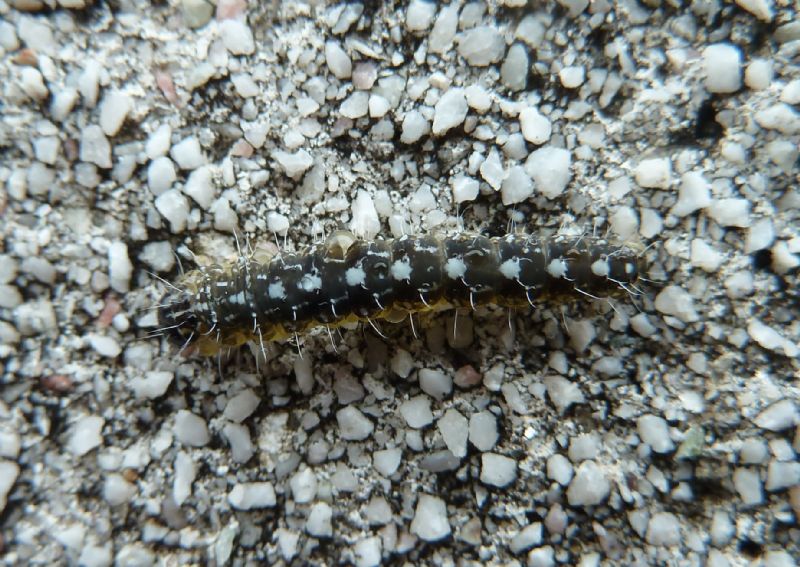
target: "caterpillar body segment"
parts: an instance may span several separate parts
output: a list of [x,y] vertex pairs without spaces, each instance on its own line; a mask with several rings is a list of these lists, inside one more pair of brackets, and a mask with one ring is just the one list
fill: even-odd
[[194,345],[201,354],[208,355],[249,342],[286,339],[319,326],[335,327],[349,322],[381,319],[396,321],[417,312],[492,304],[510,307],[524,307],[540,301],[576,296],[608,297],[625,292],[638,281],[642,270],[640,254],[629,246],[613,246],[601,238],[556,236],[545,240],[517,233],[493,238],[476,235],[403,237],[391,240],[358,240],[350,233],[340,232],[300,253],[283,253],[264,259],[241,257],[231,264],[202,267],[187,274],[165,298],[159,314],[160,323],[184,343]]

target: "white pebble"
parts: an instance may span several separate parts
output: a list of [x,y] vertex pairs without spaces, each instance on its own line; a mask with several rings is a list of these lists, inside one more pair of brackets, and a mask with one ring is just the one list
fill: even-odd
[[559,73],[559,77],[562,84],[565,88],[571,89],[575,89],[581,86],[585,79],[585,70],[583,66],[569,66],[563,68]]
[[780,97],[781,102],[788,104],[795,105],[800,104],[800,79],[794,79],[787,83],[782,90]]
[[[225,198],[218,198],[212,206],[210,211],[214,216],[214,227],[216,230],[233,233],[236,229],[238,220],[235,212],[230,205],[230,202]],[[186,204],[188,209],[188,201]],[[173,227],[173,232],[175,231]]]
[[370,117],[375,118],[382,118],[391,108],[391,104],[385,97],[375,94],[370,94],[368,102],[368,108]]
[[759,473],[757,469],[747,468],[736,468],[733,477],[733,484],[743,503],[748,506],[754,506],[762,503],[764,499],[763,488]]
[[735,299],[745,297],[753,292],[754,286],[753,275],[748,271],[741,271],[733,274],[726,279],[724,283],[728,297]]
[[611,483],[602,471],[593,460],[588,460],[581,463],[567,490],[567,498],[570,505],[575,506],[592,506],[602,503],[608,496],[611,489]]
[[444,53],[450,49],[457,30],[458,20],[459,5],[455,4],[449,4],[441,7],[428,39],[428,52],[440,54]]
[[102,429],[105,423],[104,419],[98,416],[90,415],[81,417],[72,427],[67,442],[67,450],[74,455],[80,457],[101,445],[103,441],[102,433]]
[[724,259],[724,256],[701,239],[697,238],[692,240],[691,247],[691,262],[692,266],[698,267],[709,273],[716,272]]
[[[39,334],[48,333],[57,329],[57,322],[53,305],[50,301],[42,300],[36,301],[28,301],[17,306],[14,310],[14,322],[17,330],[24,336],[28,336]],[[16,288],[10,288],[16,292]]]
[[504,205],[508,205],[523,202],[533,194],[533,180],[528,176],[525,167],[518,165],[512,167],[507,171],[506,176],[502,183],[501,190],[502,201]]
[[736,0],[736,4],[759,19],[765,22],[771,22],[774,15],[773,4],[773,0]]
[[130,97],[125,93],[118,91],[112,91],[105,95],[100,105],[100,111],[99,124],[106,136],[112,137],[116,135],[133,107],[133,103]]
[[510,48],[501,67],[501,81],[510,91],[522,91],[527,85],[527,80],[530,63],[527,49],[522,43],[515,43]]
[[442,135],[452,128],[456,127],[462,124],[467,115],[468,107],[465,95],[464,89],[460,88],[449,88],[442,96],[436,104],[432,130],[434,135]]
[[353,552],[355,560],[355,567],[375,567],[381,564],[382,554],[382,540],[379,536],[364,537],[356,543],[353,548]]
[[520,112],[519,117],[520,126],[522,134],[527,141],[537,145],[542,145],[550,139],[552,131],[551,123],[549,119],[541,114],[535,107],[526,107]]
[[767,249],[771,247],[775,238],[775,232],[772,218],[766,217],[755,222],[748,230],[745,242],[745,253],[750,254],[757,251]]
[[373,200],[369,193],[359,188],[355,200],[351,203],[352,216],[352,220],[350,224],[350,230],[355,234],[361,238],[370,239],[374,238],[380,230],[380,220]]
[[800,266],[800,255],[792,253],[787,243],[783,241],[778,241],[772,248],[772,267],[775,272],[779,274],[785,274],[797,267]]
[[637,421],[637,429],[639,436],[643,442],[647,444],[657,453],[670,453],[674,448],[674,444],[670,437],[668,424],[664,419],[658,416],[648,414],[640,417]]
[[439,370],[421,369],[419,372],[419,384],[423,392],[438,400],[442,399],[451,393],[453,384],[451,376]]
[[237,19],[225,19],[220,23],[219,28],[220,34],[225,47],[232,55],[243,55],[252,54],[255,50],[255,44],[252,32],[248,26],[243,22]]
[[86,107],[93,108],[96,104],[99,92],[99,74],[102,66],[99,62],[89,60],[79,78],[77,86]]
[[107,476],[103,485],[103,497],[110,506],[117,506],[129,502],[135,495],[137,491],[136,486],[127,481],[121,474],[112,473]]
[[497,427],[497,421],[495,415],[488,411],[482,411],[473,414],[470,418],[469,423],[469,440],[475,448],[482,452],[491,451],[495,446],[499,438],[499,433]]
[[512,539],[509,545],[510,550],[515,554],[519,554],[533,547],[538,546],[542,543],[543,527],[540,522],[534,522],[522,528]]
[[402,403],[399,408],[399,412],[409,426],[416,429],[425,427],[433,422],[433,416],[430,407],[430,398],[424,395],[420,395],[410,399]]
[[145,144],[145,153],[149,159],[153,160],[159,157],[165,156],[168,152],[170,148],[172,130],[169,124],[164,123],[160,125],[157,129],[150,134]]
[[409,31],[414,32],[421,32],[426,30],[430,27],[436,12],[437,3],[426,0],[413,0],[409,3],[406,15],[406,26]]
[[272,157],[277,161],[288,177],[294,180],[299,180],[303,175],[313,164],[313,159],[310,153],[302,149],[292,153],[280,150],[276,150],[272,152]]
[[466,59],[469,65],[483,67],[496,63],[504,56],[506,44],[503,37],[497,28],[490,26],[477,26],[462,33],[458,40],[457,52]]
[[[780,491],[800,485],[800,462],[784,462],[773,459],[770,463],[767,473],[765,488],[768,492],[775,492]],[[792,452],[792,458],[794,458],[793,450],[789,447],[788,451]]]
[[680,287],[675,285],[669,285],[662,290],[655,299],[655,306],[657,310],[666,315],[670,315],[676,317],[685,323],[691,323],[699,320],[699,316],[694,306],[694,301],[691,295],[687,291]]
[[262,91],[250,73],[236,73],[231,76],[231,80],[238,95],[243,98],[251,98],[256,96]]
[[269,231],[277,235],[285,235],[290,227],[290,222],[287,216],[272,211],[267,214],[267,227]]
[[49,95],[49,91],[44,82],[44,78],[39,70],[32,67],[26,66],[21,71],[21,85],[22,89],[29,98],[39,101],[45,99]]
[[483,179],[495,190],[500,190],[505,175],[505,171],[499,153],[495,147],[492,147],[487,157],[481,165],[479,170]]
[[611,216],[610,221],[611,228],[618,236],[623,241],[628,241],[635,235],[638,230],[639,223],[637,213],[632,207],[626,206],[619,206]]
[[656,512],[649,520],[645,539],[652,545],[666,547],[677,546],[681,541],[681,537],[680,524],[678,519],[674,514],[667,512]]
[[318,482],[313,470],[307,467],[303,467],[302,469],[293,475],[289,482],[293,498],[296,503],[308,503],[313,501],[317,494]]
[[155,206],[158,211],[170,224],[170,230],[174,233],[179,233],[186,229],[190,208],[189,203],[185,196],[175,189],[170,189],[157,197],[155,201]]
[[479,193],[479,182],[473,178],[462,174],[460,174],[453,178],[451,184],[452,185],[453,197],[456,203],[461,203],[475,200]]
[[744,81],[748,88],[755,90],[763,90],[769,87],[773,77],[773,64],[771,60],[763,59],[755,59],[749,63],[746,68]]
[[164,193],[171,188],[177,176],[174,164],[171,159],[165,156],[161,156],[153,160],[149,165],[147,171],[147,175],[148,187],[155,197]]
[[350,78],[352,73],[352,63],[350,58],[337,41],[327,41],[325,45],[325,54],[326,64],[335,77],[341,80]]
[[706,47],[703,52],[703,66],[705,77],[705,86],[708,91],[714,93],[734,93],[741,87],[741,74],[742,56],[739,47],[726,43],[718,43]]
[[428,542],[434,542],[442,539],[450,535],[451,529],[447,513],[446,503],[438,497],[426,494],[420,494],[417,503],[414,517],[411,523],[411,532],[416,535],[421,539]]
[[776,130],[786,135],[792,135],[800,133],[800,114],[789,105],[782,103],[778,103],[756,112],[754,118],[757,124],[763,128],[771,130]]
[[277,503],[277,497],[272,483],[268,482],[251,482],[249,483],[240,483],[235,485],[228,495],[228,502],[235,508],[239,510],[247,510],[274,507]]
[[639,163],[634,171],[634,178],[639,186],[645,188],[658,188],[665,189],[669,187],[671,183],[672,177],[671,161],[667,158],[654,158],[644,160]]
[[72,87],[65,87],[54,95],[50,107],[50,111],[54,120],[58,122],[63,122],[69,116],[78,100],[78,92],[76,88]]
[[501,488],[507,486],[515,481],[517,474],[517,462],[513,459],[496,453],[484,452],[481,457],[481,468],[480,479],[482,483]]
[[465,90],[465,96],[469,107],[482,114],[491,109],[492,103],[492,98],[485,88],[476,84],[468,86]]
[[640,225],[639,232],[644,238],[649,239],[661,234],[663,227],[663,220],[660,214],[656,210],[648,208],[642,208],[640,212]]
[[19,467],[16,463],[6,460],[0,459],[0,513],[4,510],[7,503],[7,497],[19,474]]
[[88,335],[88,339],[91,346],[96,352],[102,356],[110,358],[115,358],[120,354],[122,349],[117,341],[113,338],[108,336],[92,333]]
[[260,402],[260,399],[253,389],[248,388],[240,392],[228,400],[223,415],[227,419],[236,423],[240,423],[249,417],[258,406]]
[[750,215],[750,203],[747,199],[739,198],[727,198],[715,200],[707,209],[707,214],[720,225],[724,227],[735,227],[744,228],[749,227],[751,222]]
[[131,379],[128,384],[137,398],[155,399],[165,394],[174,377],[174,373],[167,371],[147,371],[144,377],[137,376]]
[[571,461],[577,463],[589,459],[594,459],[600,450],[601,446],[601,441],[599,437],[596,433],[585,433],[572,438],[569,445],[568,454]]
[[535,183],[536,189],[548,199],[554,199],[560,196],[564,191],[571,178],[571,155],[569,150],[552,146],[545,146],[531,153],[525,164],[525,170]]
[[306,524],[306,530],[311,536],[320,538],[323,537],[331,537],[333,533],[332,520],[332,509],[329,504],[322,502],[317,502],[311,507]]
[[19,456],[21,445],[20,436],[17,432],[11,431],[0,430],[0,457],[15,459]]
[[79,155],[81,161],[95,164],[99,167],[106,169],[111,168],[112,164],[111,155],[111,146],[100,126],[94,125],[90,125],[82,129]]
[[572,405],[586,402],[585,398],[578,385],[559,375],[551,375],[544,378],[544,383],[549,397],[558,410],[562,413]]
[[406,113],[403,120],[400,142],[407,144],[411,144],[416,142],[421,138],[430,132],[430,124],[426,118],[417,110],[413,110]]
[[343,101],[339,110],[340,114],[348,118],[355,119],[366,116],[369,110],[369,93],[364,91],[356,91]]
[[113,290],[123,293],[129,292],[130,287],[130,282],[133,271],[133,265],[129,258],[127,246],[123,241],[116,241],[111,243],[108,250],[109,268],[109,282]]
[[347,406],[336,413],[337,422],[340,432],[341,439],[357,441],[363,440],[370,436],[374,429],[374,425],[370,419],[354,406]]
[[466,456],[467,448],[467,442],[469,431],[467,419],[461,413],[452,408],[447,410],[443,416],[437,422],[437,426],[447,447],[453,455],[459,458]]
[[690,172],[682,175],[678,199],[676,203],[670,211],[670,214],[684,217],[700,209],[708,207],[712,204],[710,189],[710,185],[703,175],[698,172]]
[[53,165],[56,162],[60,148],[60,140],[54,136],[46,136],[44,137],[36,138],[33,142],[34,152],[36,159],[49,165]]
[[795,164],[800,153],[796,144],[787,140],[772,140],[765,145],[765,150],[771,161],[780,167],[786,174],[790,174]]
[[548,458],[546,468],[548,478],[563,486],[567,486],[573,478],[574,471],[571,462],[562,454],[557,453]]
[[393,448],[391,449],[380,450],[373,453],[373,465],[378,472],[385,477],[388,477],[394,474],[397,470],[400,464],[402,456],[402,451],[398,448]]
[[215,198],[215,188],[211,168],[207,165],[203,165],[191,172],[183,188],[183,192],[190,197],[204,210],[209,210]]
[[206,422],[203,418],[186,410],[179,410],[176,415],[173,431],[177,439],[185,445],[189,446],[198,447],[205,446],[210,440],[210,436]]
[[755,417],[754,422],[759,428],[771,431],[782,431],[800,423],[800,414],[794,402],[788,399],[784,399],[772,404]]
[[192,170],[204,165],[206,161],[199,143],[195,137],[191,136],[182,140],[171,148],[170,155],[180,169],[188,170]]

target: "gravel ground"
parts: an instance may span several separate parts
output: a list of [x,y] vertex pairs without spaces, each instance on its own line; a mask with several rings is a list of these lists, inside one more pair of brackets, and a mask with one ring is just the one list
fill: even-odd
[[[179,1],[0,0],[0,149],[0,362],[0,549],[4,563],[105,565],[286,563],[582,565],[796,565],[800,554],[800,323],[798,319],[800,34],[797,7],[787,0],[651,0],[528,2],[309,2]],[[158,326],[153,307],[179,273],[176,257],[187,267],[235,256],[234,232],[256,247],[298,249],[344,227],[366,238],[468,232],[502,236],[512,227],[537,235],[595,233],[642,248],[648,278],[612,303],[584,298],[511,314],[489,307],[459,314],[455,333],[453,312],[426,317],[416,329],[383,323],[383,338],[365,324],[330,337],[323,331],[259,351],[248,347],[215,359],[179,355],[180,346],[147,334]]]

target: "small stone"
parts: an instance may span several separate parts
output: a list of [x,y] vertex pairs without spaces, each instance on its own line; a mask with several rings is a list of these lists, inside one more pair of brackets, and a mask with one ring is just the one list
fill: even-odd
[[664,419],[658,416],[648,414],[641,417],[637,420],[637,427],[638,433],[643,442],[648,444],[657,453],[670,453],[674,448],[674,444],[670,437],[668,425]]
[[185,22],[188,27],[192,29],[196,29],[204,26],[209,22],[214,12],[214,6],[209,2],[205,0],[181,0],[181,4]]
[[451,183],[453,193],[453,197],[456,203],[461,203],[475,200],[479,193],[479,182],[473,178],[462,174],[454,177]]
[[670,315],[676,317],[685,323],[691,323],[699,320],[699,315],[694,306],[694,300],[690,294],[679,286],[671,285],[664,288],[658,295],[655,300],[655,306],[657,310],[666,315]]
[[481,165],[479,170],[483,179],[496,191],[501,189],[503,180],[505,177],[505,171],[500,157],[500,153],[493,147],[486,158]]
[[228,423],[223,426],[222,433],[223,436],[230,446],[231,450],[231,457],[235,463],[244,463],[248,462],[255,452],[255,448],[251,439],[249,431],[245,426],[233,423]]
[[641,161],[637,166],[634,172],[634,177],[636,182],[640,187],[647,188],[653,188],[668,189],[671,183],[672,175],[671,163],[669,158],[655,158]]
[[180,169],[187,170],[192,170],[204,165],[206,161],[199,143],[195,137],[191,136],[182,140],[171,148],[170,155]]
[[255,44],[252,32],[248,26],[243,22],[236,19],[226,19],[220,23],[219,27],[221,38],[226,49],[233,55],[247,55],[252,54],[255,50]]
[[457,51],[471,66],[484,67],[499,62],[505,52],[505,41],[498,29],[492,26],[478,26],[463,32],[458,39]]
[[111,147],[109,142],[100,126],[94,125],[90,125],[82,129],[79,156],[81,161],[95,164],[99,167],[106,169],[111,168],[112,164],[111,157]]
[[112,137],[116,135],[119,131],[126,118],[132,109],[133,105],[131,98],[127,94],[117,91],[112,91],[104,97],[100,105],[100,114],[99,123],[105,135]]
[[416,110],[411,110],[405,114],[402,125],[402,129],[400,141],[405,144],[413,144],[419,140],[430,132],[430,124],[420,112]]
[[374,94],[369,95],[368,108],[370,117],[375,118],[383,118],[391,108],[390,102],[382,96]]
[[102,356],[110,358],[115,358],[120,354],[122,349],[117,341],[111,337],[92,333],[88,335],[88,339],[91,346],[96,352]]
[[455,4],[449,4],[441,7],[428,39],[428,51],[431,53],[441,54],[447,52],[451,47],[457,30],[458,20],[459,5]]
[[410,399],[402,403],[399,408],[399,412],[408,425],[415,429],[419,429],[425,427],[433,422],[433,416],[430,407],[430,398],[424,395],[420,395]]
[[130,380],[128,384],[137,398],[155,399],[163,396],[174,378],[174,373],[167,371],[147,371],[144,377],[135,377]]
[[733,475],[733,480],[734,486],[742,501],[747,506],[755,506],[761,504],[764,499],[763,488],[759,473],[757,469],[745,468],[740,468],[736,469]]
[[465,89],[465,96],[469,107],[482,114],[490,110],[492,106],[492,98],[486,89],[479,85],[473,84]]
[[485,411],[474,413],[470,418],[469,423],[469,440],[475,448],[482,452],[490,451],[495,447],[499,437],[496,418],[491,412]]
[[571,461],[577,463],[589,459],[594,459],[600,450],[601,446],[601,442],[599,436],[594,433],[585,433],[572,438],[569,445],[568,454]]
[[451,529],[447,513],[446,503],[438,497],[426,494],[420,494],[416,507],[414,517],[411,523],[411,532],[416,535],[421,539],[428,542],[433,542],[441,540],[450,535]]
[[716,272],[724,260],[724,256],[716,250],[700,239],[694,239],[691,244],[691,264],[702,269],[707,272],[711,273]]
[[311,536],[320,538],[333,536],[332,517],[333,511],[329,504],[322,502],[317,502],[311,507],[306,524],[306,530]]
[[755,59],[748,64],[745,71],[745,77],[744,81],[748,88],[755,90],[763,90],[769,87],[773,77],[773,64],[771,60],[763,59]]
[[0,512],[2,512],[6,507],[8,495],[17,479],[20,471],[17,464],[8,460],[0,459]]
[[210,440],[210,436],[206,422],[203,418],[186,410],[179,410],[176,415],[173,431],[178,440],[185,445],[195,447],[201,447],[206,445]]
[[515,554],[519,554],[533,547],[541,545],[543,538],[543,525],[539,522],[534,522],[522,528],[512,539],[509,545],[509,549]]
[[482,454],[480,479],[483,483],[500,488],[505,487],[512,483],[516,480],[517,472],[517,463],[514,459],[495,453],[486,452]]
[[373,453],[373,465],[380,474],[386,477],[392,476],[397,470],[400,464],[402,457],[402,451],[396,447],[392,449],[379,450]]
[[351,119],[356,119],[367,115],[369,108],[369,93],[362,91],[356,91],[343,101],[338,112],[344,116]]
[[54,165],[58,157],[60,146],[60,140],[54,136],[45,136],[34,140],[33,144],[34,148],[34,152],[36,159],[49,165]]
[[183,188],[183,192],[194,200],[203,210],[209,210],[215,198],[215,188],[211,168],[207,165],[203,165],[191,172]]
[[155,197],[161,195],[171,188],[177,177],[177,175],[174,164],[170,158],[163,156],[153,160],[148,167],[147,174],[148,187]]
[[526,47],[520,43],[515,43],[508,51],[502,65],[500,74],[502,83],[512,92],[521,91],[526,89],[530,63],[528,53]]
[[247,510],[274,507],[277,503],[276,494],[272,483],[268,482],[237,483],[228,495],[228,502],[235,508],[239,510]]
[[537,145],[541,145],[547,142],[551,136],[552,128],[550,120],[538,112],[537,108],[527,107],[520,112],[519,117],[520,126],[522,134],[527,141]]
[[677,546],[681,541],[681,537],[680,524],[678,519],[674,514],[667,512],[657,512],[651,517],[647,527],[646,540],[652,545],[666,547]]
[[558,453],[556,453],[549,458],[547,462],[547,477],[563,486],[567,486],[573,478],[573,467],[570,461],[564,456]]
[[170,230],[174,233],[179,233],[186,229],[190,208],[189,203],[185,196],[175,189],[170,189],[165,192],[156,198],[155,203],[156,208],[161,215],[170,223]]
[[571,155],[569,150],[552,146],[545,146],[531,153],[525,164],[525,170],[534,181],[537,191],[549,199],[555,199],[563,193],[571,178]]
[[773,5],[773,0],[736,0],[736,4],[757,18],[765,22],[771,22],[774,16]]
[[755,122],[763,128],[770,130],[776,130],[785,135],[792,135],[800,133],[800,113],[790,106],[783,103],[778,103],[756,112],[754,116]]
[[510,168],[507,172],[505,178],[502,183],[501,190],[502,201],[505,206],[523,202],[533,194],[533,182],[527,173],[525,167],[517,165]]
[[117,506],[129,502],[136,494],[137,490],[136,486],[127,481],[121,474],[111,474],[106,477],[103,487],[103,497],[110,506]]
[[351,205],[352,215],[352,220],[350,224],[350,230],[359,237],[366,239],[372,239],[378,234],[381,228],[380,220],[376,209],[374,201],[369,193],[361,189],[359,189]]
[[671,214],[684,217],[698,210],[710,206],[712,202],[709,183],[701,173],[697,172],[690,172],[682,175],[678,200],[669,213]]
[[419,372],[419,381],[422,391],[434,398],[440,400],[449,395],[452,390],[452,377],[449,375],[439,370],[421,369]]
[[313,164],[313,159],[309,152],[301,149],[296,152],[291,153],[280,150],[276,150],[272,152],[272,157],[277,161],[288,177],[294,180],[299,180],[303,175]]
[[712,93],[734,93],[741,87],[741,73],[742,57],[741,50],[735,45],[724,43],[718,43],[706,47],[703,52],[703,65],[705,76],[705,85],[707,90]]
[[581,463],[567,491],[567,496],[569,504],[573,506],[593,506],[599,504],[605,500],[610,492],[611,488],[610,482],[602,471],[593,460],[588,460]]
[[707,208],[708,215],[721,226],[726,227],[734,227],[745,228],[749,227],[751,223],[750,212],[750,203],[747,199],[737,198],[727,198],[714,201],[712,205]]
[[442,135],[452,128],[456,127],[462,124],[467,115],[468,107],[465,94],[463,88],[449,88],[442,96],[436,104],[432,130],[435,135]]
[[353,547],[353,552],[355,559],[355,567],[375,567],[381,564],[382,554],[382,539],[376,535],[359,540]]
[[325,45],[325,54],[326,64],[335,77],[341,80],[350,79],[352,72],[352,62],[350,58],[337,41],[327,41]]
[[21,71],[21,79],[20,81],[22,89],[29,98],[39,101],[46,99],[49,95],[49,91],[44,82],[44,78],[38,69],[31,67],[24,67]]
[[771,431],[782,431],[800,423],[800,413],[792,400],[785,399],[772,404],[756,416],[754,422],[759,428]]
[[109,268],[109,282],[113,290],[123,293],[129,292],[130,287],[130,282],[133,272],[133,265],[129,258],[127,245],[121,241],[116,241],[111,243],[108,250]]
[[467,448],[467,442],[469,431],[467,419],[461,413],[452,408],[447,410],[443,416],[437,421],[437,426],[447,447],[453,455],[459,458],[466,456]]
[[562,84],[565,88],[571,89],[575,89],[581,86],[585,79],[585,69],[581,66],[569,66],[563,68],[559,73],[559,77]]
[[356,441],[364,440],[371,435],[374,429],[374,424],[363,413],[353,406],[349,406],[337,411],[336,416],[338,425],[342,439]]
[[251,98],[256,96],[262,91],[250,73],[237,73],[232,75],[231,76],[231,80],[238,95],[243,98]]
[[775,492],[798,486],[800,486],[800,462],[789,462],[772,460],[768,468],[766,483],[764,488],[769,492]]
[[227,419],[236,423],[241,423],[253,413],[260,403],[260,399],[253,389],[248,388],[243,390],[228,400],[222,415]]
[[312,502],[317,494],[318,484],[317,479],[312,469],[305,467],[292,476],[290,483],[293,498],[295,502],[300,504]]
[[361,90],[369,90],[373,87],[378,76],[378,66],[372,62],[366,61],[362,61],[355,65],[352,75],[352,80],[354,88]]
[[75,456],[80,457],[85,455],[102,444],[103,440],[102,433],[102,429],[105,423],[104,418],[97,416],[90,415],[82,417],[72,426],[66,446],[67,450]]
[[429,29],[436,13],[437,3],[426,0],[413,0],[409,3],[406,15],[406,26],[409,31],[414,32],[422,32]]

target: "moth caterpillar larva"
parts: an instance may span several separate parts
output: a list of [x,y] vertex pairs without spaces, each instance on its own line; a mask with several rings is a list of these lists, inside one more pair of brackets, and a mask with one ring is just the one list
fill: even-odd
[[334,327],[348,322],[381,319],[396,321],[417,312],[492,304],[510,307],[533,306],[536,302],[583,294],[595,297],[606,297],[628,291],[639,279],[642,267],[639,251],[627,246],[613,246],[605,240],[586,236],[541,239],[519,233],[494,238],[477,235],[401,237],[397,239],[363,241],[348,232],[337,232],[323,243],[313,245],[301,253],[279,253],[266,260],[242,257],[229,264],[201,267],[186,274],[161,301],[159,324],[184,343],[194,345],[203,356],[217,353],[221,348],[236,347],[250,341],[263,342],[288,338],[319,326]]

